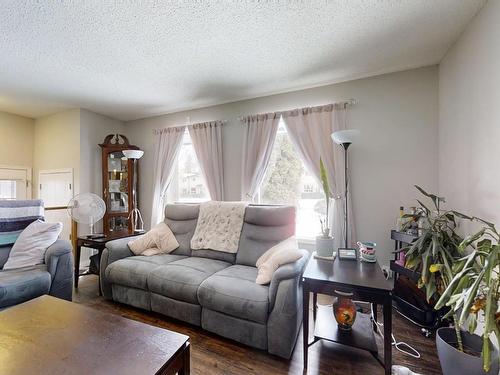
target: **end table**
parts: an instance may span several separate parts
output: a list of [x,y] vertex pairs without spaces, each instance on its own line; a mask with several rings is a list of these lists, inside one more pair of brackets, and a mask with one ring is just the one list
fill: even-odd
[[[87,271],[83,273],[80,273],[80,266],[81,248],[84,247],[90,248],[98,250],[100,258],[102,253],[106,246],[107,242],[118,239],[122,238],[131,237],[143,234],[144,233],[139,233],[129,232],[129,233],[117,235],[111,235],[105,236],[101,238],[96,238],[92,239],[85,236],[77,237],[75,252],[74,277],[74,285],[75,289],[78,288],[79,277],[88,275],[93,274],[97,274],[99,277],[99,272],[95,273]],[[102,295],[100,283],[99,279],[99,295]]]
[[[303,334],[304,370],[308,364],[308,348],[320,340],[327,340],[369,351],[374,357],[385,369],[385,374],[390,375],[392,364],[392,344],[391,340],[392,326],[392,283],[386,280],[382,271],[377,263],[369,263],[358,261],[336,259],[332,261],[317,259],[311,256],[303,275]],[[354,300],[363,301],[371,303],[372,314],[357,313],[356,320],[351,331],[342,331],[338,329],[332,309],[317,311],[317,293],[335,296],[348,296]],[[377,304],[383,305],[384,343],[384,360],[379,359],[377,347],[373,331],[377,330]],[[309,294],[313,293],[314,340],[309,344]]]

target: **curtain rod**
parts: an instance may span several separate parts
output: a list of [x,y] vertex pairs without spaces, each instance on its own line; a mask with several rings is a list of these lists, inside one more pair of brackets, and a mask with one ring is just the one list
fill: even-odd
[[179,128],[191,126],[196,125],[213,122],[219,122],[223,124],[223,125],[227,123],[229,121],[225,120],[219,120],[205,121],[193,123],[192,124],[189,120],[189,115],[188,118],[188,124],[176,125],[168,126],[161,128],[157,128],[153,129],[153,133],[155,133],[163,131],[164,129]]
[[[297,111],[310,108],[316,108],[323,107],[331,105],[344,105],[344,109],[348,106],[350,106],[358,104],[358,100],[352,98],[350,99],[344,100],[327,104],[322,105],[305,107],[301,108],[297,108],[289,110],[280,111],[258,114],[251,115],[249,116],[259,115],[257,116],[276,115],[281,115],[295,111]],[[247,117],[250,115],[246,115],[248,116],[242,116],[238,117],[238,120],[242,121]]]

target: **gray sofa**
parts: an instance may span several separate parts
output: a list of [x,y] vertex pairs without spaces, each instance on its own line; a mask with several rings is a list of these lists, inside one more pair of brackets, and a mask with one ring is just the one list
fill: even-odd
[[45,256],[45,263],[37,266],[8,270],[2,270],[3,266],[7,260],[12,246],[4,247],[0,247],[0,309],[21,303],[45,294],[72,301],[73,267],[73,258],[71,245],[68,241],[58,240],[47,249]]
[[270,285],[259,285],[255,283],[257,274],[256,261],[266,250],[295,233],[295,208],[287,206],[247,206],[237,255],[210,250],[191,250],[190,241],[196,226],[200,205],[166,205],[165,220],[175,235],[180,245],[173,253],[151,256],[133,256],[127,245],[129,238],[109,242],[101,257],[101,287],[105,298],[155,312],[193,324],[220,335],[285,358],[290,358],[302,321],[302,302],[301,275],[310,255],[304,249],[302,258],[293,263],[282,266],[275,272]]

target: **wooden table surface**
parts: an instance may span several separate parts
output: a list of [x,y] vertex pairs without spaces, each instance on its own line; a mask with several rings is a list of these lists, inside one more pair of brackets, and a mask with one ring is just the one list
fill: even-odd
[[43,296],[0,312],[0,374],[115,374],[150,374],[165,373],[165,366],[185,349],[189,350],[189,337],[185,335],[106,313],[48,296]]

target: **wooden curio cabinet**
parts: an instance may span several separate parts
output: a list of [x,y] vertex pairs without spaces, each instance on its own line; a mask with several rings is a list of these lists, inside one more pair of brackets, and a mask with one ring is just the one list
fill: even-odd
[[137,163],[132,159],[127,159],[122,151],[127,150],[138,150],[138,147],[130,144],[128,140],[124,135],[118,134],[114,135],[108,135],[100,146],[102,150],[102,175],[103,197],[106,204],[106,212],[103,219],[103,231],[106,236],[121,236],[126,235],[132,232],[132,225],[129,219],[130,213],[137,201],[137,187],[138,176]]

